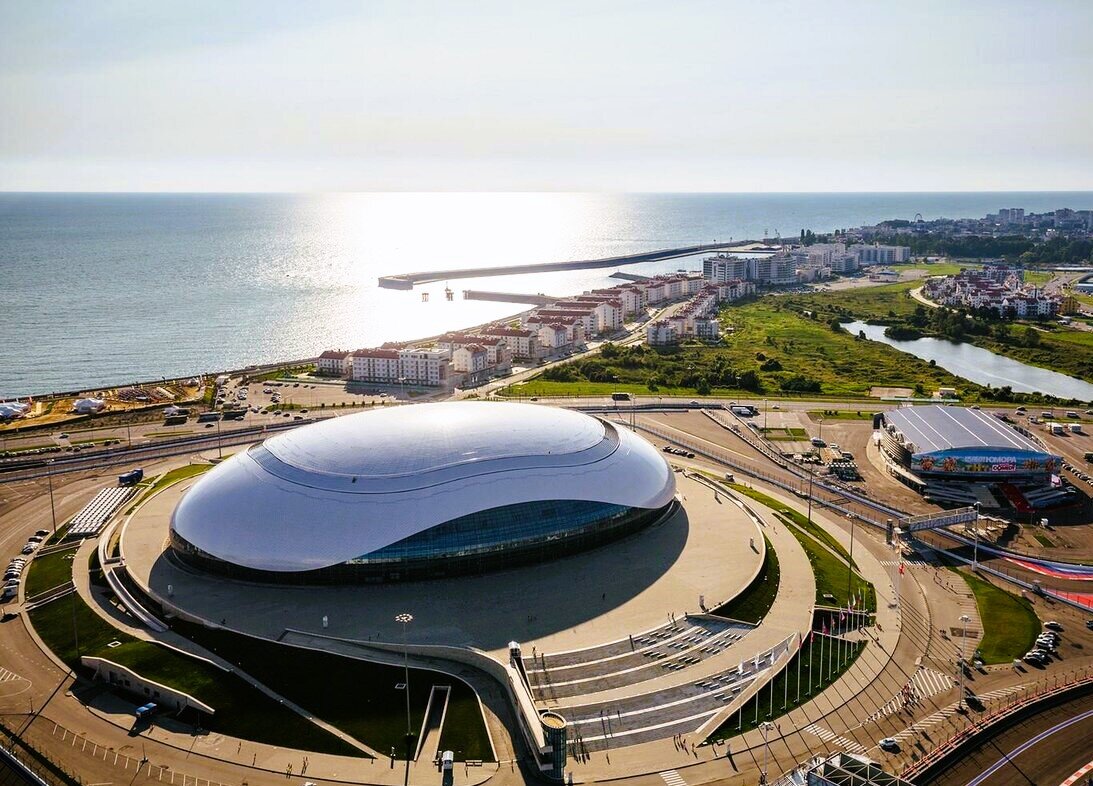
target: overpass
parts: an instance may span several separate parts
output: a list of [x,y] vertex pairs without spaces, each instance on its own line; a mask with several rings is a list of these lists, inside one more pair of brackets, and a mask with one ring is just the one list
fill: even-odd
[[735,251],[749,253],[776,253],[779,248],[749,241],[745,242],[704,244],[664,249],[605,258],[559,262],[533,263],[491,267],[460,268],[400,274],[379,277],[378,283],[381,288],[408,290],[419,284],[465,278],[471,278],[611,267],[657,261],[717,251]]

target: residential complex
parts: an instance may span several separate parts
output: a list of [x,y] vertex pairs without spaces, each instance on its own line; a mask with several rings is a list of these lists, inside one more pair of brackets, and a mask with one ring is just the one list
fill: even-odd
[[910,248],[903,246],[848,244],[835,242],[799,246],[770,256],[745,258],[733,255],[721,254],[707,258],[703,263],[703,275],[707,280],[717,283],[736,280],[747,280],[762,286],[783,286],[825,279],[833,274],[849,274],[872,265],[906,262],[910,260]]
[[755,285],[751,281],[736,281],[707,284],[672,316],[650,323],[646,328],[646,342],[652,346],[664,346],[673,345],[688,337],[715,343],[720,337],[720,324],[717,318],[717,312],[721,303],[741,298],[755,293]]
[[1035,286],[1025,284],[1023,280],[1023,270],[1002,265],[988,265],[981,269],[965,269],[955,275],[927,280],[923,288],[923,295],[938,304],[958,308],[995,310],[1001,318],[1053,318],[1059,312],[1060,300]]

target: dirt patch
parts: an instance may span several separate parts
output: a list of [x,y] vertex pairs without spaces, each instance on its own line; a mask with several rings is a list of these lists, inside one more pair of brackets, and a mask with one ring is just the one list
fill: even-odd
[[887,387],[875,386],[870,389],[870,397],[878,398],[891,397],[910,397],[913,393],[912,388],[894,387]]

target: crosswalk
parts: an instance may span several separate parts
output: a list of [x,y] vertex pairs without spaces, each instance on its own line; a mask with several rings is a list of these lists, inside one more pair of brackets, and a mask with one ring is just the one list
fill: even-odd
[[[920,701],[948,691],[957,686],[955,679],[925,666],[920,666],[909,681],[913,691],[913,697]],[[866,718],[862,726],[878,721],[903,709],[906,704],[901,693],[895,696],[879,709]]]
[[23,679],[21,676],[5,668],[0,667],[0,683]]
[[815,723],[811,723],[803,729],[824,741],[824,742],[840,748],[847,752],[861,754],[867,750],[864,747],[853,741],[839,735]]
[[[958,711],[961,702],[955,702],[913,724],[906,729],[894,735],[894,739],[901,742],[907,740],[932,727],[944,722]],[[1027,686],[1021,685],[1004,688],[977,695],[978,700],[985,704],[996,699],[1004,698],[1019,692]]]
[[686,782],[680,774],[675,769],[670,769],[659,773],[667,786],[687,786]]

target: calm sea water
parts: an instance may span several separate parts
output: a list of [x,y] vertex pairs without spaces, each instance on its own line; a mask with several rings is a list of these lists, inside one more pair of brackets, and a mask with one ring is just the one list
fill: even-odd
[[[691,243],[835,229],[891,218],[975,217],[1009,205],[1034,210],[1093,207],[1093,193],[599,195],[569,194],[154,195],[0,194],[0,397],[167,377],[313,355],[326,348],[355,348],[428,335],[517,313],[523,306],[461,300],[463,288],[566,294],[611,284],[609,269],[453,281],[456,301],[445,301],[442,282],[404,293],[377,289],[379,275],[458,266],[487,266],[605,256]],[[627,270],[644,274],[698,266],[698,259],[630,266]],[[421,303],[422,289],[431,293],[430,303]]]

